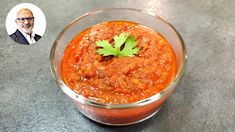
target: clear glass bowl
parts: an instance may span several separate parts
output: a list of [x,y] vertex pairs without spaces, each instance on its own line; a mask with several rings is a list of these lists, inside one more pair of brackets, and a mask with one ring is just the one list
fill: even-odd
[[[113,8],[111,9],[106,9],[87,13],[79,17],[73,21],[67,26],[63,30],[58,36],[54,43],[50,53],[51,69],[53,75],[60,88],[71,98],[77,107],[80,111],[82,113],[89,118],[97,122],[109,125],[127,125],[135,123],[140,122],[154,115],[158,111],[160,107],[168,98],[171,94],[173,90],[176,86],[185,70],[186,56],[186,52],[185,47],[183,41],[177,31],[167,22],[161,18],[149,12],[134,9],[124,8]],[[61,62],[63,55],[65,49],[69,43],[77,34],[91,26],[95,25],[99,23],[110,21],[115,21],[120,20],[135,22],[144,25],[153,29],[158,32],[166,38],[173,48],[176,55],[177,64],[178,68],[177,70],[177,74],[172,82],[164,90],[157,94],[146,99],[137,102],[126,104],[104,104],[93,101],[75,93],[63,82],[61,74]]]

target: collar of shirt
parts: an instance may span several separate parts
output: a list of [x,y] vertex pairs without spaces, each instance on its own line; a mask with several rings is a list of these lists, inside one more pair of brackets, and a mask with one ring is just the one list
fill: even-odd
[[25,33],[20,30],[19,30],[27,40],[30,45],[36,43],[36,42],[35,38],[34,40],[35,34],[34,32],[31,33],[31,38],[30,36],[30,35],[29,35]]

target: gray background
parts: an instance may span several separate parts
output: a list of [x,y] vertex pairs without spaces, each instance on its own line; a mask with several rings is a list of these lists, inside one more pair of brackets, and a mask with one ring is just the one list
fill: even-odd
[[[80,131],[84,132],[89,131],[119,131],[128,132],[132,131],[167,132],[200,132],[204,131],[213,132],[235,132],[235,25],[235,0],[229,0],[147,0],[98,0],[94,1],[88,0],[62,0],[58,1],[46,0],[42,0],[26,1],[37,5],[43,11],[47,19],[47,28],[43,37],[37,44],[30,46],[24,46],[14,43],[8,36],[5,27],[5,21],[7,14],[16,4],[26,2],[21,0],[13,1],[1,0],[0,9],[0,132],[6,132],[31,131],[36,132],[43,131],[48,132]],[[59,89],[50,72],[49,63],[49,53],[53,43],[59,32],[71,21],[77,17],[89,11],[106,7],[130,7],[154,12],[171,23],[177,29],[184,39],[187,49],[188,55],[187,70],[173,94],[158,113],[148,120],[134,125],[122,127],[112,127],[98,124],[84,117],[75,107],[69,98]]]

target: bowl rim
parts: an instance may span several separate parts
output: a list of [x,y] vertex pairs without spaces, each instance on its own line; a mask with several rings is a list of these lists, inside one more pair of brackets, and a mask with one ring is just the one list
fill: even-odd
[[[78,17],[68,24],[59,34],[54,42],[50,52],[50,68],[53,76],[60,88],[71,98],[83,104],[89,105],[101,108],[112,109],[121,109],[132,108],[140,106],[143,106],[151,103],[162,98],[166,94],[175,88],[174,87],[173,85],[176,85],[179,81],[185,71],[186,67],[186,63],[187,57],[185,44],[182,38],[175,28],[169,23],[165,20],[163,19],[159,16],[151,12],[137,9],[133,8],[106,8],[104,9],[97,10],[89,12],[88,12]],[[178,71],[173,80],[165,89],[158,93],[145,99],[135,102],[124,104],[110,104],[100,103],[90,99],[83,97],[83,96],[76,93],[67,86],[60,77],[56,71],[55,64],[53,60],[55,54],[55,50],[59,40],[67,29],[71,27],[74,24],[81,19],[82,19],[87,16],[93,15],[98,13],[107,11],[111,11],[113,10],[126,10],[139,12],[144,13],[153,17],[155,17],[159,19],[170,27],[174,32],[177,36],[180,41],[182,48],[182,63]]]

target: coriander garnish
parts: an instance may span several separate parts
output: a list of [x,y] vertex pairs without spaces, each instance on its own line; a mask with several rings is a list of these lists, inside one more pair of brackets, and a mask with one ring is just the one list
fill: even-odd
[[124,33],[122,33],[118,35],[114,36],[114,47],[106,40],[100,40],[95,42],[98,47],[102,47],[103,48],[99,48],[97,52],[98,53],[104,56],[108,56],[112,55],[118,57],[128,56],[131,57],[135,55],[133,54],[138,54],[139,52],[139,47],[136,46],[136,38],[133,36],[127,35],[129,34],[122,32]]

